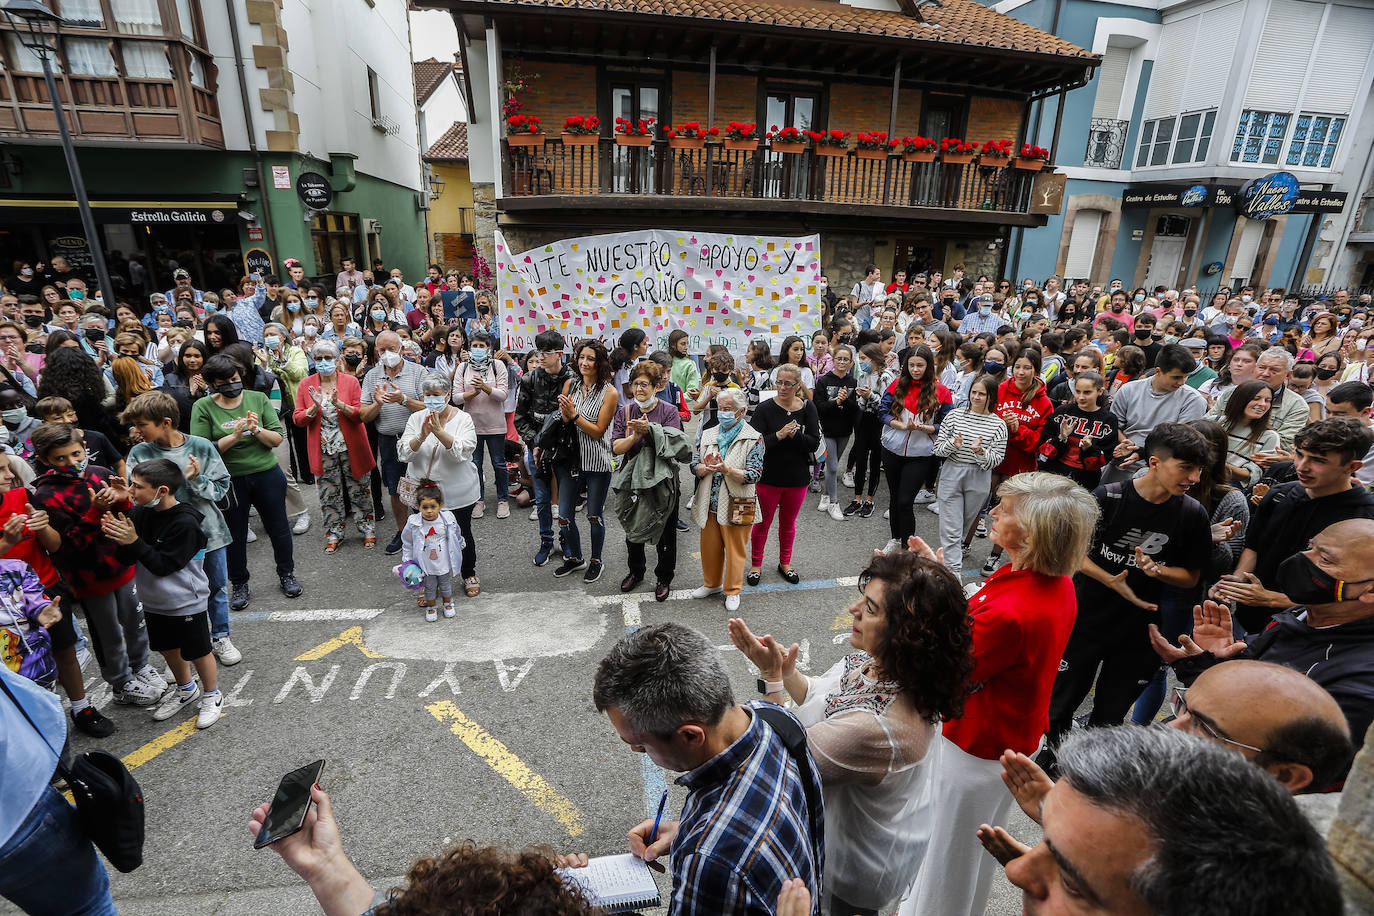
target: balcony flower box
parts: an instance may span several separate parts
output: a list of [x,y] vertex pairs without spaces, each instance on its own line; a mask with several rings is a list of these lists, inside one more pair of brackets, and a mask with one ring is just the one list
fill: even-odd
[[909,162],[934,162],[936,155],[936,151],[932,149],[909,152],[904,152],[902,155],[903,160]]
[[653,140],[652,136],[616,134],[615,138],[617,145],[630,147],[643,148],[647,148],[652,144]]
[[1014,158],[1012,163],[1015,168],[1030,171],[1039,171],[1047,164],[1051,152],[1045,148],[1028,144],[1024,144],[1020,150],[1019,155]]
[[723,140],[724,148],[728,150],[753,151],[757,149],[760,141],[756,138],[746,139],[732,139],[726,136]]
[[812,151],[816,156],[832,158],[842,158],[847,156],[849,152],[848,148],[824,145],[814,145]]
[[506,118],[507,140],[510,147],[525,147],[542,146],[544,142],[544,136],[540,131],[540,118],[534,116],[515,114]]
[[941,160],[946,164],[968,164],[972,162],[975,154],[971,152],[967,153],[961,153],[945,152],[941,154]]
[[598,135],[594,133],[590,134],[574,134],[565,132],[561,134],[561,140],[564,146],[570,147],[577,146],[596,146],[600,139]]
[[544,133],[520,133],[518,134],[508,134],[507,139],[509,147],[531,147],[542,146],[545,140]]
[[874,160],[879,160],[886,159],[888,155],[887,149],[863,148],[859,148],[854,151],[855,157],[859,159]]
[[770,149],[774,152],[784,154],[799,154],[805,151],[805,143],[802,141],[788,142],[775,140],[770,142]]
[[1012,158],[1011,163],[1012,167],[1023,170],[1030,171],[1038,171],[1042,170],[1046,163],[1045,159],[1037,158],[1018,157]]
[[697,137],[670,136],[668,139],[668,146],[672,149],[703,149],[705,144],[705,137]]

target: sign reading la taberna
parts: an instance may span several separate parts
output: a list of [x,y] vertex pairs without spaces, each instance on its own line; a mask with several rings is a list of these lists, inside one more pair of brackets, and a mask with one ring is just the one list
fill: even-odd
[[503,342],[508,350],[522,352],[534,349],[534,336],[544,330],[558,330],[568,342],[595,337],[613,346],[622,332],[635,327],[647,331],[652,349],[666,349],[671,331],[687,331],[689,352],[702,355],[710,344],[720,344],[740,356],[753,340],[764,340],[772,351],[788,335],[808,337],[820,324],[820,246],[818,236],[791,237],[751,236],[657,229],[566,239],[522,252],[513,252],[500,232],[495,235],[498,289]]

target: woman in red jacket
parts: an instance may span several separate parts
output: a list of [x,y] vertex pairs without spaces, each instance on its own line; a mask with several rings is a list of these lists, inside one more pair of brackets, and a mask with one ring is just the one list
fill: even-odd
[[[1003,481],[1015,475],[1036,470],[1038,445],[1041,432],[1054,407],[1045,390],[1046,386],[1041,376],[1041,356],[1037,349],[1028,347],[1021,350],[1013,361],[1007,379],[999,384],[994,412],[1006,422],[1008,433],[1005,458],[993,472],[991,492],[996,497]],[[989,576],[1001,564],[1003,548],[995,544],[982,569],[983,576]]]
[[[931,793],[936,803],[928,849],[915,886],[900,907],[900,916],[969,916],[983,913],[998,863],[982,851],[976,832],[981,824],[1005,826],[1012,798],[1002,782],[999,756],[1008,749],[1032,755],[1047,730],[1050,694],[1076,615],[1076,599],[1071,577],[1086,554],[1099,511],[1093,496],[1066,477],[1031,471],[1005,480],[999,504],[992,512],[991,540],[1008,554],[1011,563],[994,572],[969,600],[975,669],[969,680],[974,686],[960,718],[945,722]],[[917,551],[934,558],[928,546],[916,539]]]
[[360,413],[361,388],[357,377],[337,369],[338,349],[331,340],[319,340],[312,349],[316,372],[302,379],[297,388],[293,418],[296,425],[306,430],[310,469],[315,476],[324,521],[326,554],[335,553],[342,539],[345,525],[343,493],[346,486],[365,549],[376,545],[375,524],[370,478],[375,461]]

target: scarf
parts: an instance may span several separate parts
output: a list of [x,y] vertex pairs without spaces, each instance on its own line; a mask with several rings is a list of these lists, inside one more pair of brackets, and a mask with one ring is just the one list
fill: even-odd
[[745,424],[744,418],[739,418],[733,426],[728,426],[724,418],[718,423],[720,431],[717,440],[718,450],[723,457],[728,450]]
[[897,682],[872,680],[862,674],[863,667],[873,659],[866,653],[856,652],[845,657],[843,670],[837,690],[825,698],[825,718],[856,709],[882,716],[900,691]]

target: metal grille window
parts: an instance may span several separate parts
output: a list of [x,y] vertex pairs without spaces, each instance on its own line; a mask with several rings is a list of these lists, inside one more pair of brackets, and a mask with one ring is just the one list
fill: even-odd
[[1212,111],[1198,112],[1183,115],[1180,119],[1172,160],[1174,164],[1198,162],[1205,161],[1209,148],[1217,111]]
[[1231,154],[1231,162],[1277,164],[1289,122],[1293,119],[1291,113],[1247,110],[1242,113],[1238,124]]
[[1313,168],[1330,168],[1346,119],[1340,116],[1323,115],[1303,112],[1296,118],[1292,138],[1289,144],[1286,165]]

